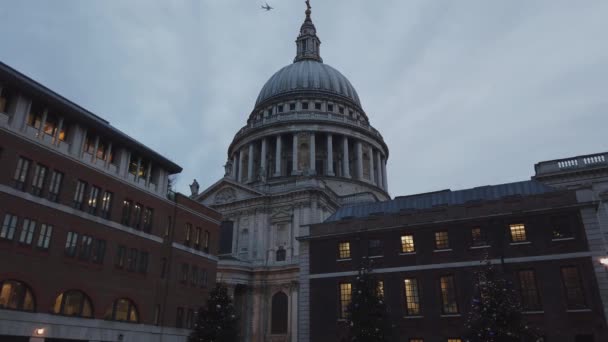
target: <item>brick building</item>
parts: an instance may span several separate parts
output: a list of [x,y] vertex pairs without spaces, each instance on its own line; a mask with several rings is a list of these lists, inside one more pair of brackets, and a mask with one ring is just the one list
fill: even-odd
[[363,257],[371,259],[377,279],[381,281],[393,328],[391,341],[461,341],[464,331],[464,324],[473,293],[474,273],[486,253],[491,261],[503,269],[518,291],[528,323],[539,329],[547,341],[607,341],[608,337],[600,284],[606,279],[605,269],[598,273],[599,258],[606,255],[605,251],[596,251],[589,247],[596,238],[597,219],[588,214],[599,211],[600,201],[582,196],[580,191],[550,187],[535,180],[456,191],[447,190],[431,193],[400,197],[390,201],[342,208],[324,222],[310,227],[309,234],[300,238],[303,248],[309,254],[308,263],[310,293],[310,341],[340,341],[345,335],[344,314],[350,299],[354,277]]
[[181,167],[113,127],[106,121],[69,101],[4,64],[0,64],[0,341],[184,341],[193,322],[195,309],[202,304],[215,281],[220,214],[185,196],[168,191],[169,175],[181,172]]

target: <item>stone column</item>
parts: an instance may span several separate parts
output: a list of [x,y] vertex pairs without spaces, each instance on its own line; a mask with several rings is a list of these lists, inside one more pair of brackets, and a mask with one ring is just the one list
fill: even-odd
[[376,155],[376,159],[377,171],[376,169],[377,177],[377,185],[382,188],[384,188],[383,180],[383,176],[381,160],[381,153],[379,150]]
[[252,141],[249,145],[248,158],[248,182],[250,182],[254,181],[254,144]]
[[146,178],[145,182],[146,186],[149,186],[150,182],[151,175],[152,169],[152,163],[150,162],[148,162],[146,173]]
[[355,149],[357,161],[356,162],[356,178],[360,180],[363,180],[363,162],[362,145],[361,141],[357,140],[355,143]]
[[291,342],[298,342],[298,290],[297,283],[293,284],[292,283],[289,300],[290,299],[289,305],[290,317],[289,323],[291,334]]
[[239,182],[243,182],[243,174],[244,154],[242,148],[238,150],[239,157],[238,170],[238,174],[237,181]]
[[327,137],[327,170],[326,174],[330,176],[334,176],[333,163],[333,139],[332,134],[328,134]]
[[97,153],[99,145],[100,137],[96,135],[95,140],[93,153],[91,157],[91,161],[94,162],[97,160]]
[[262,179],[265,179],[267,172],[267,139],[263,137],[261,145],[261,167],[260,172],[262,172],[265,174],[261,175],[260,175]]
[[281,176],[281,172],[282,152],[282,139],[281,135],[277,135],[276,139],[275,162],[275,171],[274,175],[275,177],[279,177]]
[[112,142],[109,142],[108,147],[106,151],[106,156],[104,164],[105,169],[106,168],[108,168],[111,160],[111,156],[113,152],[112,153],[113,146]]
[[311,131],[310,136],[310,165],[309,170],[312,175],[316,174],[316,152],[315,137],[315,133]]
[[292,175],[297,175],[298,173],[298,140],[297,133],[293,133],[293,138],[292,159]]
[[382,168],[383,182],[383,186],[384,190],[388,192],[387,179],[386,163],[386,159],[382,157],[381,162]]
[[342,165],[343,169],[342,175],[346,178],[350,178],[351,177],[350,173],[349,156],[348,137],[344,135],[343,140],[343,161]]
[[42,132],[43,134],[44,126],[45,126],[48,115],[48,109],[44,109],[41,120],[39,129],[38,130],[38,138],[42,138],[41,139],[43,138]]
[[237,168],[237,166],[238,160],[236,152],[233,156],[232,166],[232,170],[231,174],[232,178],[238,181]]
[[59,145],[60,141],[59,139],[62,128],[63,130],[64,119],[62,116],[59,120],[56,132],[55,133],[53,136],[53,144]]
[[370,170],[369,175],[370,173],[370,181],[372,184],[376,184],[374,168],[374,150],[372,146],[370,144],[369,149],[369,153],[370,167],[369,165]]
[[137,161],[137,165],[135,178],[135,182],[138,183],[139,179],[141,165],[142,159],[141,157],[138,157]]

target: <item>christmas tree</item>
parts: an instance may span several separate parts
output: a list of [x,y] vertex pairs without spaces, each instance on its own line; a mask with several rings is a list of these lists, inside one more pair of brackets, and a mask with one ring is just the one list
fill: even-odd
[[211,291],[206,307],[201,307],[198,312],[194,328],[189,337],[189,342],[238,342],[238,337],[237,316],[225,284],[217,283],[215,288]]
[[514,290],[510,281],[506,280],[503,272],[497,270],[486,257],[483,266],[477,274],[477,280],[475,288],[475,293],[472,300],[472,306],[467,319],[466,326],[467,331],[466,342],[530,342],[539,341],[539,337],[535,330],[527,325],[523,316],[518,294]]
[[352,289],[351,303],[347,306],[347,322],[351,341],[356,342],[382,342],[387,341],[387,335],[390,328],[388,316],[385,303],[384,304],[383,290],[374,276],[370,274],[371,268],[366,262],[360,268]]

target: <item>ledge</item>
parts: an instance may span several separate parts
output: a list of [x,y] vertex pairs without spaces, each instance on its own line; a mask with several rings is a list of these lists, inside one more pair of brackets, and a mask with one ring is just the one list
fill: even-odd
[[340,262],[352,261],[352,259],[350,258],[345,258],[341,259],[338,259],[335,261]]
[[415,250],[414,252],[403,252],[399,253],[400,256],[415,255],[416,255],[416,254]]
[[411,316],[405,316],[402,318],[407,319],[421,319],[425,317],[421,315],[413,315]]
[[433,251],[434,253],[449,252],[453,251],[453,249],[451,248],[447,248],[449,249],[436,249]]
[[382,258],[385,256],[381,255],[377,255],[373,256],[368,256],[367,258],[369,259],[373,259]]
[[509,244],[513,246],[520,245],[529,245],[532,243],[529,241],[525,241],[521,242],[512,242]]
[[522,313],[528,315],[539,314],[543,314],[545,313],[544,310],[538,310],[534,311],[522,311]]
[[588,309],[574,309],[566,310],[567,313],[583,313],[592,312],[592,310],[587,308]]
[[461,317],[461,314],[443,314],[439,316],[442,318],[457,318]]
[[481,246],[472,246],[468,249],[482,249],[491,248],[491,246],[489,245],[483,245]]
[[555,238],[550,241],[554,242],[567,241],[575,240],[575,238],[573,237],[568,237],[564,238]]

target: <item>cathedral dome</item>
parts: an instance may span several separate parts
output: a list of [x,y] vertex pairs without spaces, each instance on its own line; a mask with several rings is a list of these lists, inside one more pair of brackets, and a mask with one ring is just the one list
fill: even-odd
[[317,92],[330,94],[344,97],[352,101],[361,108],[361,104],[357,92],[347,78],[334,68],[315,59],[302,59],[281,69],[272,76],[265,84],[260,92],[256,102],[256,106],[268,99],[278,96],[292,93],[309,92]]

